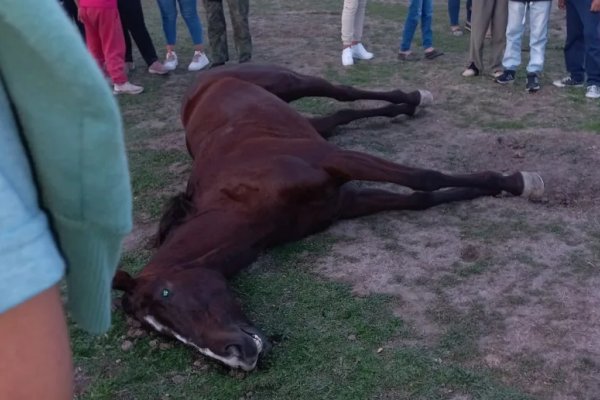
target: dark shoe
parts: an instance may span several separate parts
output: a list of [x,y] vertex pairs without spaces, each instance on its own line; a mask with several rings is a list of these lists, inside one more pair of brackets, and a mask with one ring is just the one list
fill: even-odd
[[462,76],[467,77],[471,77],[478,76],[480,73],[479,69],[476,67],[474,63],[471,63],[467,68],[464,72],[463,70]]
[[432,50],[424,53],[425,59],[430,60],[432,60],[440,56],[444,55],[444,53],[442,51],[435,49]]
[[219,67],[225,65],[225,63],[223,62],[215,62],[211,63],[208,69],[211,69]]
[[541,88],[539,81],[539,78],[537,74],[537,73],[532,72],[534,73],[527,73],[527,79],[526,90],[531,93],[536,92]]
[[496,82],[503,85],[513,83],[515,79],[515,71],[513,70],[504,70],[502,74],[494,80]]
[[583,82],[581,81],[576,81],[569,76],[567,76],[559,80],[555,80],[553,83],[554,86],[563,88],[564,87],[583,87]]
[[401,61],[418,61],[419,59],[420,58],[413,53],[398,53],[398,59]]

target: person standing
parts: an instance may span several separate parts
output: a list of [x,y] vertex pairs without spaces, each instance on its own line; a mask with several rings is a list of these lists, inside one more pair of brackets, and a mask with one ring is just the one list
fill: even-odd
[[[450,23],[451,33],[455,36],[462,36],[463,32],[460,26],[459,20],[460,10],[460,6],[461,0],[448,0],[448,12]],[[466,10],[467,14],[465,24],[465,28],[470,27],[470,17],[471,9],[469,2],[467,2]]]
[[[203,2],[207,15],[208,33],[211,50],[211,55],[213,60],[212,67],[223,65],[229,60],[226,23],[223,7],[223,0],[204,0]],[[252,57],[252,41],[249,26],[248,16],[249,14],[249,0],[227,0],[233,32],[234,42],[238,57],[239,64],[250,61]]]
[[341,38],[343,47],[342,56],[342,65],[349,66],[354,64],[354,59],[368,60],[373,58],[373,53],[367,51],[361,42],[363,30],[366,5],[367,0],[344,0],[341,21]]
[[433,15],[433,0],[411,0],[404,26],[398,58],[403,61],[413,61],[419,59],[411,51],[411,45],[417,26],[421,23],[422,40],[422,44],[424,51],[424,55],[425,59],[431,60],[443,55],[442,51],[438,50],[433,47],[432,19]]
[[148,72],[152,74],[164,75],[169,72],[158,59],[154,45],[146,27],[141,2],[140,0],[118,0],[118,6],[125,42],[125,61],[130,68],[128,69],[133,69],[135,65],[133,62],[131,36],[135,42],[148,67]]
[[495,81],[500,84],[509,84],[515,80],[516,70],[521,63],[521,44],[525,26],[526,18],[528,15],[530,30],[530,58],[527,67],[527,77],[526,90],[531,93],[540,90],[539,76],[543,69],[545,54],[545,50],[548,38],[548,25],[552,2],[548,0],[510,0],[508,8],[508,21],[506,31],[506,47],[502,63],[504,71]]
[[140,94],[144,88],[130,83],[125,72],[125,63],[124,59],[125,43],[116,0],[78,0],[78,13],[79,19],[84,25],[86,42],[88,49],[97,62],[100,68],[108,74],[112,81],[114,94]]
[[202,27],[199,16],[197,11],[196,0],[157,0],[162,20],[162,24],[167,43],[166,47],[167,51],[164,66],[169,71],[174,70],[178,64],[178,59],[175,50],[177,26],[177,4],[178,2],[181,14],[186,24],[194,45],[195,50],[191,61],[188,67],[188,71],[197,71],[206,67],[210,63],[203,50],[203,42]]
[[554,81],[553,84],[558,87],[582,87],[587,80],[586,97],[594,99],[600,98],[600,0],[558,0],[558,7],[566,10],[566,40],[564,50],[565,64],[569,75],[559,80]]
[[132,197],[121,118],[117,104],[97,66],[57,1],[21,0],[3,2],[0,12],[0,162],[0,302],[0,399],[29,399],[64,400],[73,398],[74,376],[68,329],[60,287],[65,287],[66,307],[79,328],[94,334],[106,333],[111,324],[111,282],[120,259],[122,238],[132,229]]
[[469,51],[469,64],[462,74],[465,77],[477,76],[484,71],[483,56],[484,43],[486,36],[486,31],[491,27],[491,52],[490,67],[491,73],[495,78],[501,75],[503,70],[502,65],[502,61],[506,44],[506,31],[508,16],[508,0],[480,0],[473,1],[472,8],[471,31]]

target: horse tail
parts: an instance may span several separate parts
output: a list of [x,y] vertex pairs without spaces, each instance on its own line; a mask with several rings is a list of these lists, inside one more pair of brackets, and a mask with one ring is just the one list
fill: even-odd
[[148,248],[158,248],[165,240],[170,231],[182,223],[184,218],[189,214],[194,211],[194,205],[191,196],[185,192],[182,192],[172,198],[167,204],[159,223],[158,231],[149,241]]

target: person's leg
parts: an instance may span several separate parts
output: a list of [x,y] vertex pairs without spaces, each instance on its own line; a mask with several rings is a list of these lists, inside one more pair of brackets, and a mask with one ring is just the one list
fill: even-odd
[[548,26],[552,3],[551,1],[540,1],[536,2],[531,2],[529,6],[530,38],[530,59],[527,68],[527,72],[532,73],[539,73],[543,70],[545,58],[545,50],[548,38]]
[[400,45],[400,53],[410,53],[411,44],[419,21],[422,8],[423,0],[411,0],[406,18]]
[[94,9],[82,7],[79,11],[79,14],[81,21],[84,25],[86,32],[86,45],[90,53],[97,63],[100,70],[106,74],[105,59],[100,39],[98,25],[97,14]]
[[[119,0],[119,12],[122,20],[124,20],[121,8],[123,8],[126,15],[126,21],[124,25],[127,27],[130,33],[147,65],[150,66],[159,60],[152,40],[146,27],[142,6],[140,0]],[[129,61],[127,51],[126,52],[126,61]],[[123,7],[121,7],[121,3],[128,3]],[[126,47],[127,45],[127,37],[126,39]]]
[[0,392],[4,399],[33,399],[56,400],[73,399],[73,369],[66,321],[61,302],[59,289],[55,286],[47,290],[16,307],[0,315],[0,385]]
[[433,0],[422,0],[421,20],[422,44],[423,48],[426,53],[433,51],[433,34],[432,29],[433,7]]
[[584,65],[585,51],[583,27],[583,22],[579,13],[577,5],[582,0],[566,0],[566,39],[564,51],[566,69],[569,73],[573,81],[578,82],[585,82],[585,72]]
[[585,47],[585,68],[587,75],[587,82],[588,86],[600,86],[600,12],[590,12],[591,0],[589,0],[580,2],[579,7],[583,25],[583,32]]
[[97,9],[99,16],[99,35],[103,53],[105,58],[107,72],[115,85],[121,85],[127,82],[127,76],[124,71],[125,62],[124,58],[125,52],[125,43],[118,11],[117,9]]
[[491,66],[490,71],[493,73],[497,73],[502,71],[502,61],[506,46],[506,34],[508,15],[508,0],[494,0],[491,22],[491,31],[492,35],[491,44]]
[[479,72],[483,71],[483,50],[486,31],[489,25],[492,15],[494,3],[490,0],[482,1],[477,0],[473,4],[472,11],[471,30],[469,54],[469,60]]
[[178,0],[181,15],[185,22],[191,37],[196,50],[201,51],[203,42],[202,28],[199,16],[197,11],[196,0]]
[[119,14],[121,22],[122,30],[124,34],[125,48],[125,63],[133,63],[132,49],[132,45],[131,40],[129,33],[129,28],[131,16],[131,11],[130,7],[131,3],[129,0],[117,0]]
[[234,42],[238,55],[238,60],[240,63],[247,62],[251,59],[252,53],[252,43],[248,19],[249,11],[249,0],[228,0],[228,4],[230,12],[230,17],[232,25]]
[[508,21],[506,29],[506,47],[502,62],[503,69],[515,72],[521,63],[521,43],[524,30],[524,18],[527,6],[526,3],[522,3],[517,1],[509,1],[508,17]]
[[460,1],[461,0],[448,0],[448,13],[451,27],[458,27],[459,25],[460,2]]
[[218,65],[223,64],[229,60],[225,18],[223,8],[222,0],[202,0],[207,14],[207,29],[211,50],[211,55],[214,65]]
[[359,0],[344,0],[341,18],[341,37],[343,48],[350,47],[355,36],[354,30],[355,28],[355,22],[357,10],[358,10]]
[[85,32],[83,24],[78,17],[78,7],[74,0],[63,0],[63,6],[68,15],[73,21],[76,25],[82,36],[85,40]]
[[472,8],[472,0],[467,0],[466,3],[466,20],[469,24],[469,27],[471,22]]
[[363,31],[367,0],[358,0],[358,5],[354,21],[354,28],[353,33],[352,44],[356,44],[361,42],[362,40]]
[[176,41],[176,23],[177,15],[176,0],[157,0],[162,21],[162,25],[165,36],[168,51],[172,51],[175,45]]

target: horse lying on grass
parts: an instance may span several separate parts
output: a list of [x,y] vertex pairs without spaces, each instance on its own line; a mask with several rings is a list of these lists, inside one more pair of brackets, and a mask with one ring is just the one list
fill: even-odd
[[[516,196],[541,197],[544,185],[537,173],[517,172],[507,175],[494,172],[454,175],[396,164],[361,152],[344,150],[324,140],[336,126],[361,118],[376,116],[410,115],[433,99],[428,91],[403,92],[399,90],[375,92],[334,85],[320,78],[302,75],[280,67],[246,64],[209,70],[201,74],[184,101],[182,115],[187,147],[194,163],[185,192],[175,197],[160,222],[156,253],[135,279],[122,270],[117,272],[113,288],[124,291],[122,305],[126,312],[162,334],[168,335],[233,368],[254,369],[260,354],[269,347],[267,339],[245,316],[227,284],[228,279],[255,260],[262,251],[279,244],[296,240],[325,229],[337,220],[358,217],[388,210],[422,210],[439,204],[496,195],[504,191]],[[364,99],[385,100],[391,104],[379,108],[364,110],[343,110],[321,118],[305,118],[286,103],[306,96],[322,96],[344,101]],[[412,194],[400,194],[378,189],[359,189],[347,184],[354,180],[396,183],[414,189]]]

